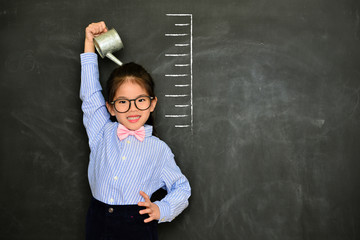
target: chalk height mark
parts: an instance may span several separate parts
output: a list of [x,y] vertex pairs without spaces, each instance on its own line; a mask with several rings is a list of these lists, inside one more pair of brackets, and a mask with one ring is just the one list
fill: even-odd
[[175,22],[165,34],[165,38],[169,38],[169,42],[174,42],[171,48],[169,48],[169,52],[165,53],[165,57],[170,58],[170,61],[175,63],[172,68],[168,70],[169,72],[165,74],[166,80],[174,82],[173,89],[169,89],[170,92],[175,92],[175,94],[166,94],[165,97],[171,99],[174,104],[169,114],[165,114],[166,118],[176,119],[175,128],[190,128],[192,134],[193,132],[193,14],[176,14],[170,13],[165,16],[175,19]]

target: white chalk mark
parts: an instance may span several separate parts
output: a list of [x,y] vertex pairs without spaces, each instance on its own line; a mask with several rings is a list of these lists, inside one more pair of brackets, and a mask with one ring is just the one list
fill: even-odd
[[186,97],[189,95],[185,94],[181,94],[183,95],[165,95],[165,97],[175,97],[173,98],[182,97]]
[[175,85],[175,87],[189,87],[191,85],[189,84],[181,84],[183,85],[177,84],[179,85]]
[[185,33],[168,33],[166,34],[165,35],[165,36],[170,37],[186,36],[190,35],[189,34]]
[[186,128],[190,127],[190,125],[175,125],[176,128]]
[[176,67],[187,67],[191,64],[175,64]]
[[176,16],[174,17],[179,16],[192,16],[192,14],[165,14],[168,16]]
[[189,26],[191,24],[188,23],[184,23],[186,24],[175,24],[175,26]]
[[191,44],[175,44],[176,47],[186,47],[190,45]]
[[180,108],[185,108],[190,106],[188,105],[175,105],[175,107]]
[[180,57],[189,56],[189,54],[174,54],[170,53],[172,54],[165,54],[166,57]]
[[313,119],[313,124],[316,126],[320,128],[322,128],[325,122],[325,120],[323,119],[315,119],[314,121]]
[[188,115],[165,115],[165,117],[170,118],[181,118],[188,117]]
[[186,77],[189,75],[187,74],[167,74],[164,76],[169,77]]

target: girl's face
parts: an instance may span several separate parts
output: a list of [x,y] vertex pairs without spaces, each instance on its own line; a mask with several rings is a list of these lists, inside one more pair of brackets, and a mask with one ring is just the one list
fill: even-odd
[[[155,108],[157,101],[156,96],[151,102],[150,107],[146,110],[141,110],[137,109],[133,101],[131,101],[131,106],[129,110],[124,113],[120,113],[115,110],[114,105],[112,105],[107,102],[106,105],[108,110],[111,115],[116,117],[117,121],[123,125],[130,130],[137,130],[145,124],[149,117],[151,112],[153,112]],[[126,81],[117,89],[115,95],[114,100],[119,99],[135,99],[141,96],[148,96],[148,94],[144,88],[136,82],[131,80],[132,77],[127,77]]]

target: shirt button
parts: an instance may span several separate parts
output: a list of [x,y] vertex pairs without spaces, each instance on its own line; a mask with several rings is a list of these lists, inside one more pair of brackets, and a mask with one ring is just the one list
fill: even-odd
[[116,176],[115,175],[114,180],[118,180],[118,177]]
[[113,213],[114,209],[113,208],[109,208],[108,211],[109,213]]
[[127,158],[124,156],[123,155],[122,160],[125,160]]
[[127,142],[129,145],[131,143],[128,139]]

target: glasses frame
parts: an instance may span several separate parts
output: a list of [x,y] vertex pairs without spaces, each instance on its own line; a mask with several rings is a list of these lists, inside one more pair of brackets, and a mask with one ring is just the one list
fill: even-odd
[[[133,101],[136,108],[141,111],[144,111],[150,108],[151,106],[152,100],[154,100],[154,97],[150,96],[140,96],[134,99],[132,99],[120,98],[115,100],[109,103],[114,106],[115,111],[117,111],[119,113],[125,113],[129,111],[131,107],[131,102]],[[140,98],[144,98],[142,97],[148,97],[150,100],[149,108],[148,106],[146,109],[140,109],[136,104],[136,100]],[[121,100],[125,100],[129,101],[129,106],[127,110],[123,112],[118,111],[116,108],[115,102]]]

